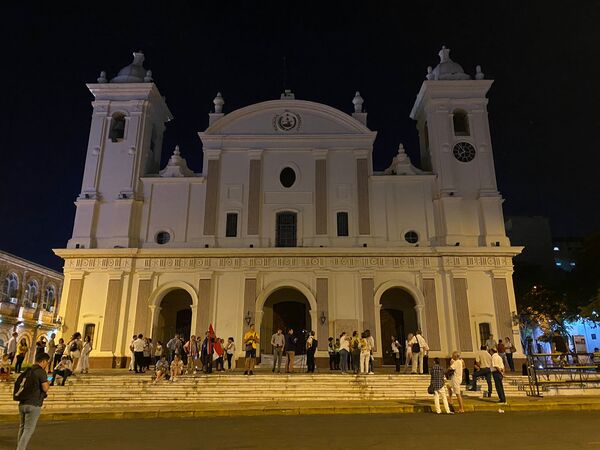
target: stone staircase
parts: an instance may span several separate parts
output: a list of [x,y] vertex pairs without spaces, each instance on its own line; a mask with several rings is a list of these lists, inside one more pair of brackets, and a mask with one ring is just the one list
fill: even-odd
[[[44,411],[67,411],[71,412],[109,409],[113,410],[138,408],[142,411],[171,409],[198,404],[222,405],[223,410],[234,404],[253,403],[270,404],[274,402],[321,402],[331,404],[338,402],[360,402],[432,400],[426,392],[430,376],[383,374],[372,375],[310,374],[259,374],[248,377],[236,373],[223,375],[218,374],[185,376],[174,382],[164,381],[152,385],[150,374],[138,375],[122,372],[118,374],[98,375],[94,374],[71,377],[65,386],[52,386],[44,403]],[[14,414],[17,404],[12,399],[12,383],[0,383],[0,414]],[[526,377],[507,376],[504,383],[507,397],[526,397],[521,385],[526,381]],[[482,397],[482,392],[466,392],[468,397]]]

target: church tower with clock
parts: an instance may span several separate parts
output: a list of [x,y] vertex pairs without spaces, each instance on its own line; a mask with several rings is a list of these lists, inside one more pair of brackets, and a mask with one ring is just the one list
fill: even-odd
[[476,68],[475,80],[466,74],[461,66],[450,58],[450,49],[443,47],[439,53],[440,63],[433,69],[429,66],[426,79],[422,85],[410,116],[416,120],[420,138],[422,166],[436,175],[434,198],[436,220],[439,226],[436,238],[438,245],[485,246],[504,246],[509,244],[505,234],[502,210],[502,198],[497,188],[487,111],[487,93],[494,81],[485,79],[480,66]]

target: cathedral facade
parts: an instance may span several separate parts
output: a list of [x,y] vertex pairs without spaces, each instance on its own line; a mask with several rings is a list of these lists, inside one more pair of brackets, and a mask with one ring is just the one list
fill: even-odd
[[[401,146],[387,171],[373,171],[372,156],[375,133],[368,128],[361,95],[356,93],[351,114],[317,103],[298,99],[288,90],[278,99],[255,104],[224,114],[224,97],[216,95],[207,130],[198,133],[203,145],[203,173],[192,172],[177,147],[165,168],[159,168],[163,131],[172,116],[149,71],[144,70],[141,52],[109,82],[104,73],[89,88],[94,97],[90,137],[72,237],[65,248],[54,251],[63,258],[65,279],[60,310],[65,335],[95,325],[92,364],[98,367],[122,366],[129,355],[130,336],[139,332],[165,342],[175,333],[203,335],[211,323],[220,337],[234,337],[239,357],[243,357],[242,333],[254,322],[261,337],[259,353],[270,354],[270,335],[278,328],[315,331],[319,343],[317,357],[327,357],[327,337],[369,328],[376,340],[375,358],[390,364],[390,339],[421,329],[433,356],[447,357],[454,349],[470,358],[490,333],[499,338],[518,336],[512,274],[512,257],[520,252],[505,236],[501,196],[497,188],[487,113],[487,93],[491,85],[478,66],[472,78],[442,48],[438,66],[429,68],[411,112],[420,136],[421,169],[414,167]],[[521,355],[519,338],[514,340]]]

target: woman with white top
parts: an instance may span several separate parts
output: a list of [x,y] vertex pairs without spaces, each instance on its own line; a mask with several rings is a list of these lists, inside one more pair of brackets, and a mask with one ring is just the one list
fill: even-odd
[[394,357],[396,372],[400,372],[400,352],[401,346],[400,344],[395,337],[396,336],[392,336],[391,339],[391,347],[392,353]]
[[81,333],[77,332],[73,334],[73,335],[70,341],[68,342],[67,347],[68,354],[71,358],[73,367],[77,367],[78,359],[80,358],[83,345],[81,338]]
[[405,362],[405,366],[408,367],[412,364],[412,348],[410,344],[409,346],[409,342],[413,339],[413,334],[409,333],[405,341],[405,358],[406,358]]
[[452,404],[452,394],[455,394],[457,398],[459,406],[459,413],[464,413],[463,401],[461,391],[461,386],[463,377],[464,363],[460,356],[459,352],[453,351],[450,363],[450,369],[448,375],[449,380],[448,385],[448,401],[451,406]]
[[359,340],[360,346],[360,373],[365,375],[369,373],[369,362],[371,354],[371,346],[368,340],[365,332],[362,332]]
[[80,353],[80,358],[75,372],[85,373],[89,373],[89,355],[92,350],[91,340],[90,336],[86,336]]
[[232,371],[232,360],[235,353],[235,349],[236,349],[233,337],[229,337],[228,340],[227,344],[225,348],[227,356],[228,371]]
[[346,333],[342,332],[340,336],[340,348],[339,352],[340,358],[340,364],[341,374],[346,374],[348,370],[348,360],[350,352],[350,340]]

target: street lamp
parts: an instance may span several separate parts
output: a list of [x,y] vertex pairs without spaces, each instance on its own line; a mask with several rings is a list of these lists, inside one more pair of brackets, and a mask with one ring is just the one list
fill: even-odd
[[320,321],[322,325],[326,325],[325,324],[327,320],[327,318],[323,310],[320,317]]
[[252,320],[252,316],[250,310],[248,310],[246,315],[244,319],[247,325],[249,326]]

